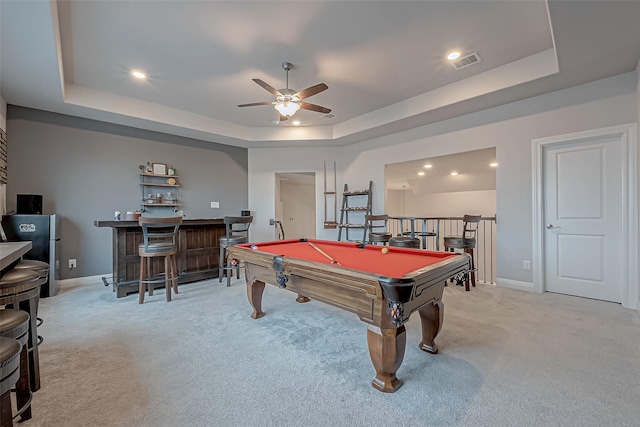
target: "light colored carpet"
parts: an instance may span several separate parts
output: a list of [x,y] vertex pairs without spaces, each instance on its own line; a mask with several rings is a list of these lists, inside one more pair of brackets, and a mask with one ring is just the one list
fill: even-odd
[[46,338],[40,349],[42,388],[33,397],[33,419],[19,425],[26,427],[39,426],[361,426],[384,425],[413,426],[640,426],[640,320],[635,312],[610,303],[553,294],[533,294],[481,285],[470,292],[451,286],[445,289],[445,322],[437,341],[441,352],[435,356],[419,351],[420,321],[415,312],[407,326],[407,352],[397,375],[405,384],[394,394],[379,393],[370,384],[374,374],[366,344],[366,326],[354,315],[318,302],[298,304],[291,292],[267,285],[263,301],[264,319],[252,320],[242,278],[229,288],[215,280],[183,285],[172,303],[165,303],[162,290],[139,306],[136,293],[118,300],[110,289],[98,284],[64,288],[58,296],[41,300],[40,315],[45,321],[38,332]]

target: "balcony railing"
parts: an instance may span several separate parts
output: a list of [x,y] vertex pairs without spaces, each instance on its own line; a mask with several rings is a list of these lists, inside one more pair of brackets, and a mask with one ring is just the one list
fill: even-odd
[[[403,235],[421,238],[421,249],[436,250],[444,250],[443,240],[445,236],[454,235],[461,235],[463,230],[463,217],[389,217],[389,231],[393,236]],[[496,216],[492,217],[482,217],[476,233],[476,247],[474,251],[474,261],[476,269],[476,281],[495,285],[496,275]]]

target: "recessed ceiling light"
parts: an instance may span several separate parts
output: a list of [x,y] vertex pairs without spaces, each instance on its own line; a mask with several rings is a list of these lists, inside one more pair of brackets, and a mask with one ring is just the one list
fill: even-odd
[[132,75],[138,79],[146,79],[146,74],[138,70],[133,70],[131,73]]
[[497,167],[498,165],[498,163],[496,162],[492,163],[490,163],[490,166],[493,167]]
[[431,164],[425,164],[423,167],[427,169],[433,168],[432,167],[433,165]]
[[423,171],[419,172],[418,173],[419,176],[424,176],[425,174],[425,172],[421,172]]
[[295,126],[299,126],[300,125],[300,121],[299,120],[295,120],[291,123]]
[[459,58],[461,54],[459,51],[453,51],[447,54],[447,59],[451,61],[452,61]]
[[458,172],[454,171],[452,171],[451,174],[453,176],[458,175]]

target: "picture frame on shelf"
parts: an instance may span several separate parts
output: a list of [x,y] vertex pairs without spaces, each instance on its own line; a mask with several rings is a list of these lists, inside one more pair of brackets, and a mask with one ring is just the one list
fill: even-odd
[[152,166],[152,170],[153,174],[160,175],[167,175],[167,165],[162,163],[153,163]]

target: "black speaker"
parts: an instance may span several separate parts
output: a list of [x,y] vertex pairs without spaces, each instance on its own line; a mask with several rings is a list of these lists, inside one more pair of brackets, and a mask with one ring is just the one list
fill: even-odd
[[27,194],[17,194],[17,214],[31,214],[38,215],[42,214],[43,195]]

